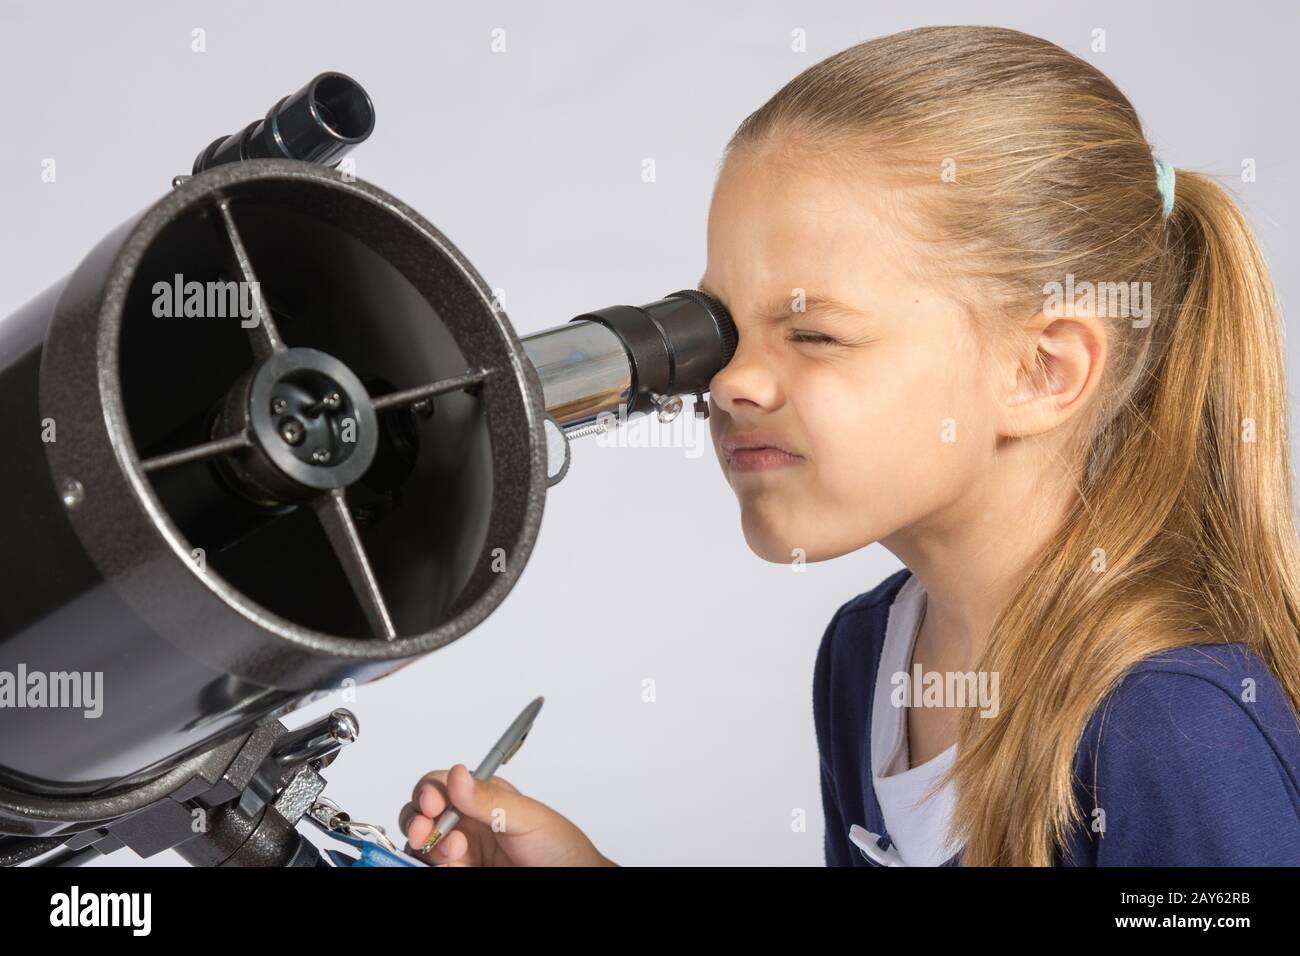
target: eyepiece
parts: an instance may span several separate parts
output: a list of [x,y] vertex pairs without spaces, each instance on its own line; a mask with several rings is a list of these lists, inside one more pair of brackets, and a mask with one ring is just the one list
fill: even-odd
[[726,308],[714,298],[698,290],[682,290],[641,306],[613,306],[575,317],[571,322],[598,322],[616,333],[625,347],[633,374],[633,399],[628,413],[649,411],[654,407],[653,394],[674,395],[705,392],[713,376],[732,359],[738,342],[737,330]]
[[370,99],[362,88],[347,76],[336,73],[323,73],[305,88],[309,91],[306,98],[319,120],[321,126],[341,142],[356,143],[368,137],[374,126],[374,112]]
[[337,71],[320,74],[294,93],[281,99],[269,110],[264,118],[253,122],[240,132],[216,140],[195,159],[193,174],[226,163],[259,158],[288,158],[334,166],[352,147],[368,138],[374,128],[375,112],[370,97],[355,80]]
[[591,422],[606,412],[637,413],[651,411],[662,397],[705,393],[713,376],[731,361],[738,344],[737,328],[723,303],[697,289],[678,291],[642,306],[616,305],[580,315],[566,323],[522,338],[522,344],[542,380],[547,413],[565,428]]

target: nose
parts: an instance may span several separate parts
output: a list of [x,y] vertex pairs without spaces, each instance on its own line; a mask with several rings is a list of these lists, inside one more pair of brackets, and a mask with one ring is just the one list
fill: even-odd
[[732,415],[752,414],[756,410],[769,411],[780,405],[782,393],[775,365],[758,336],[741,334],[733,358],[710,381],[711,396],[720,409]]

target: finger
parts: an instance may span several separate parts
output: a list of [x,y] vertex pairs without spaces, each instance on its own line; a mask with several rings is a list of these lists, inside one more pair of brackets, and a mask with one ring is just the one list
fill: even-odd
[[424,806],[414,801],[405,804],[399,812],[398,819],[399,830],[403,833],[407,832],[412,821],[416,818],[421,816],[430,821],[436,820],[442,813],[445,808],[445,798],[440,795],[436,795],[426,800]]
[[427,784],[436,787],[441,787],[445,793],[445,788],[448,770],[439,770],[427,773],[421,777],[414,786],[411,795],[411,799],[418,802],[420,792]]
[[421,814],[417,803],[409,802],[399,811],[398,822],[400,832],[406,833],[413,819]]
[[446,792],[451,804],[467,819],[491,826],[495,823],[498,814],[504,813],[509,820],[511,832],[518,833],[536,825],[539,816],[550,811],[521,793],[511,785],[499,785],[497,779],[477,780],[464,764],[457,764],[447,773]]
[[465,862],[469,844],[467,835],[458,829],[454,829],[447,834],[425,855],[433,858],[439,862]]
[[433,828],[433,820],[420,814],[416,814],[405,823],[403,829],[410,847],[415,851],[419,851],[427,840]]
[[[413,816],[405,826],[403,831],[406,835],[410,847],[417,853],[424,853],[423,847],[432,833],[434,821],[422,815],[417,814]],[[430,852],[446,858],[454,858],[464,853],[468,848],[468,838],[460,829],[454,828],[443,836]]]
[[404,833],[412,815],[421,814],[435,820],[448,806],[445,788],[439,789],[442,785],[429,782],[423,782],[418,785],[412,796],[412,800],[403,806],[399,812],[399,827]]
[[418,793],[417,806],[421,813],[434,820],[448,808],[449,800],[445,784],[441,783],[425,782]]
[[409,852],[418,858],[430,863],[450,862],[462,858],[468,849],[468,837],[458,829],[454,829],[440,839],[431,850],[425,851],[423,847],[432,831],[432,822],[418,815],[406,830]]

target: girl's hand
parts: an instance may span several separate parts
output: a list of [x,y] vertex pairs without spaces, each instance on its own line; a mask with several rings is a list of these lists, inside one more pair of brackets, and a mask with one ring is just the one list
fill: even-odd
[[[617,866],[599,853],[586,835],[568,819],[546,805],[524,795],[499,775],[484,781],[477,780],[464,764],[456,764],[449,770],[432,771],[420,779],[412,793],[412,802],[403,807],[398,822],[408,841],[407,852],[434,866]],[[450,804],[462,815],[460,821],[427,853],[421,852],[436,819]]]

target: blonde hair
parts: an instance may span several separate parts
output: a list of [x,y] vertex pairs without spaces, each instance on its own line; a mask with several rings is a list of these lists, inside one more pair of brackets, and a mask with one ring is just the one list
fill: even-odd
[[852,166],[865,160],[907,183],[929,185],[913,192],[921,234],[962,254],[928,260],[936,276],[958,284],[980,324],[1041,312],[1047,285],[1071,274],[1151,284],[1149,326],[1108,320],[1108,359],[1082,442],[1077,501],[995,622],[975,669],[1000,674],[1003,704],[995,719],[964,711],[950,780],[957,786],[952,833],[963,842],[962,865],[1049,865],[1059,861],[1071,828],[1084,820],[1073,793],[1072,758],[1088,720],[1132,666],[1153,654],[1188,644],[1241,641],[1265,661],[1300,712],[1300,571],[1287,437],[1287,397],[1278,306],[1262,253],[1235,202],[1209,176],[1178,168],[1172,213],[1163,219],[1153,155],[1133,106],[1099,70],[1050,42],[1006,28],[924,27],[858,44],[805,70],[744,121],[728,145],[726,155],[776,142]]

